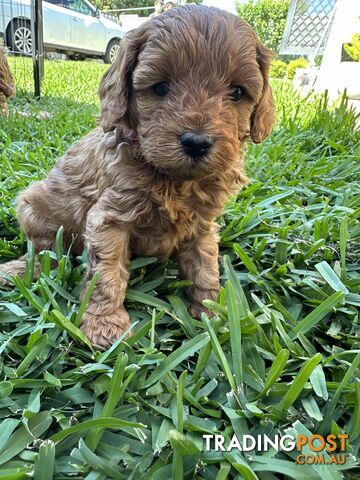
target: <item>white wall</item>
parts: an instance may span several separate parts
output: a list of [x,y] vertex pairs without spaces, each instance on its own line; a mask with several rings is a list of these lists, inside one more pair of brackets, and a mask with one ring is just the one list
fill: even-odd
[[355,98],[360,100],[360,62],[341,62],[341,58],[342,44],[351,40],[351,34],[360,32],[360,0],[338,0],[332,25],[319,72],[315,85],[316,90],[328,90],[331,97],[335,97],[346,88],[348,94],[350,98]]

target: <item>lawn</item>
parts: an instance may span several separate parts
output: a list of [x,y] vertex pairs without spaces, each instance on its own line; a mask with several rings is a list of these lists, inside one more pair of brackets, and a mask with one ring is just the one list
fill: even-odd
[[[273,82],[278,114],[276,130],[263,145],[251,145],[246,156],[250,184],[231,201],[219,221],[221,225],[221,264],[222,288],[218,301],[206,303],[215,316],[196,321],[187,313],[186,282],[179,281],[175,262],[159,263],[154,257],[133,260],[126,304],[133,322],[135,334],[106,351],[93,351],[78,327],[84,304],[79,302],[79,294],[87,257],[71,258],[63,248],[60,230],[54,252],[42,252],[42,278],[33,282],[30,260],[25,279],[14,278],[14,286],[0,289],[0,419],[0,479],[82,479],[91,480],[118,479],[172,480],[279,479],[314,480],[359,479],[360,415],[360,332],[358,310],[360,303],[360,181],[360,135],[355,128],[357,118],[343,99],[331,110],[325,97],[301,99],[287,82]],[[34,102],[28,92],[31,66],[12,62],[20,95],[10,103],[12,109],[29,112],[27,117],[16,116],[0,122],[0,166],[1,170],[0,261],[16,258],[28,248],[32,259],[32,251],[14,221],[14,197],[32,181],[43,178],[58,156],[95,125],[98,108],[96,89],[105,66],[89,62],[47,62],[43,99]],[[220,433],[228,439],[246,434],[348,434],[345,464],[303,465],[295,463],[296,452],[275,452],[204,451],[202,434]],[[51,117],[42,121],[36,117],[39,111],[49,112]],[[57,269],[50,270],[50,258],[56,259]]]

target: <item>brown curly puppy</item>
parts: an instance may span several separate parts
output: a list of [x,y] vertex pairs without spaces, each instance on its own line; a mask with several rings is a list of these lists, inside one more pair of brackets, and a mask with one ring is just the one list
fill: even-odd
[[6,53],[6,49],[0,45],[0,112],[3,116],[7,117],[8,113],[8,104],[7,102],[8,98],[15,95],[15,87],[13,77],[11,73],[7,59]]
[[[248,24],[233,15],[217,9],[198,6],[187,6],[171,10],[146,22],[123,39],[117,59],[105,74],[100,85],[101,112],[100,126],[78,142],[61,158],[45,180],[32,186],[19,196],[17,209],[20,225],[39,251],[52,247],[58,227],[63,225],[68,243],[75,236],[74,251],[81,251],[84,241],[90,255],[84,290],[94,272],[100,272],[99,280],[82,320],[82,328],[93,344],[107,346],[116,340],[129,325],[129,317],[123,305],[129,275],[128,268],[131,256],[150,255],[163,259],[176,255],[182,277],[194,282],[188,293],[193,316],[204,310],[203,299],[216,299],[219,290],[217,226],[215,222],[227,200],[246,180],[242,172],[245,143],[250,136],[254,142],[260,142],[269,134],[274,120],[274,105],[267,77],[271,54],[258,40]],[[24,273],[24,260],[4,264],[2,270],[8,273]]]

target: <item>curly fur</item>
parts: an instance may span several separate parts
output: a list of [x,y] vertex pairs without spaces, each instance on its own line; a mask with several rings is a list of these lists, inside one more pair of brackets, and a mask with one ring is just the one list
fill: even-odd
[[8,98],[15,95],[15,89],[14,80],[12,75],[10,69],[7,59],[6,53],[6,49],[0,46],[0,111],[3,116],[7,117],[8,113]]
[[[79,253],[85,244],[89,253],[89,262],[84,289],[95,271],[100,272],[99,280],[82,320],[82,328],[94,345],[107,346],[116,340],[129,325],[129,317],[123,305],[128,278],[128,268],[131,257],[149,255],[164,259],[176,256],[181,276],[194,282],[188,292],[192,314],[199,315],[204,309],[202,302],[205,298],[216,299],[219,289],[217,225],[215,221],[229,197],[247,181],[243,172],[243,154],[248,138],[259,143],[269,134],[274,120],[274,107],[268,80],[270,52],[262,46],[249,26],[237,17],[217,9],[198,6],[188,6],[173,9],[148,21],[125,36],[116,61],[104,75],[100,85],[101,114],[100,126],[76,143],[56,165],[45,180],[33,185],[18,196],[17,211],[20,225],[38,251],[52,247],[58,227],[63,224],[67,243],[75,236],[73,250]],[[214,147],[201,161],[195,162],[182,151],[178,136],[187,131],[201,131],[215,139]],[[234,103],[230,97],[230,86],[241,85],[247,93],[239,103]],[[170,92],[164,97],[158,97],[151,87],[161,81],[170,82]],[[2,265],[2,271],[9,274],[23,273],[24,263],[18,262]]]

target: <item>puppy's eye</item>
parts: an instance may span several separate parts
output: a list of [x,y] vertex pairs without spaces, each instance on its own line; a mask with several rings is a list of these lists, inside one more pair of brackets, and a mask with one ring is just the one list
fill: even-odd
[[244,90],[239,86],[232,86],[230,89],[230,95],[231,99],[235,102],[238,102],[243,98],[244,94]]
[[161,82],[156,84],[152,86],[152,88],[155,94],[161,97],[164,97],[169,92],[170,86],[168,82]]

